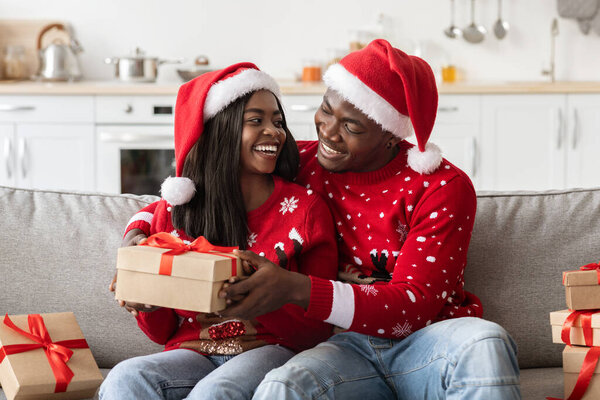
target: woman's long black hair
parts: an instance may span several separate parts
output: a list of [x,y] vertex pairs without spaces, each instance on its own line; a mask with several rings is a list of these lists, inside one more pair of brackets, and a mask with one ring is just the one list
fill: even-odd
[[[249,99],[256,92],[252,92],[236,100],[212,118],[205,122],[202,135],[189,152],[183,165],[182,176],[189,178],[195,183],[196,192],[191,201],[183,205],[173,206],[172,219],[174,227],[181,229],[192,238],[203,236],[213,244],[224,246],[238,246],[242,249],[246,249],[248,230],[245,206],[240,183],[240,152],[244,113],[244,109]],[[276,98],[283,121],[283,128],[286,134],[286,140],[277,161],[273,174],[290,181],[296,177],[299,165],[299,152],[295,141],[288,128],[282,107],[278,99]]]

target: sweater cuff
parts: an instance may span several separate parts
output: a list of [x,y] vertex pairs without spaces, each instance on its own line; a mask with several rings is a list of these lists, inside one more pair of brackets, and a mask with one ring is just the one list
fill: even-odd
[[333,299],[333,286],[331,281],[321,278],[313,276],[310,276],[311,284],[311,291],[309,305],[305,314],[306,317],[308,317],[319,320],[324,321],[329,318],[332,309]]
[[140,220],[136,220],[138,221],[134,221],[127,226],[123,236],[127,235],[128,232],[134,229],[139,229],[143,231],[146,235],[147,236],[149,236],[150,226],[148,222]]

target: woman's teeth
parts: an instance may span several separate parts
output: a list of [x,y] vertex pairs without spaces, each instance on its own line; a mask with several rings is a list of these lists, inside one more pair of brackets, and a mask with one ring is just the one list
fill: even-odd
[[278,148],[276,145],[256,145],[255,147],[254,145],[254,150],[267,153],[276,153]]

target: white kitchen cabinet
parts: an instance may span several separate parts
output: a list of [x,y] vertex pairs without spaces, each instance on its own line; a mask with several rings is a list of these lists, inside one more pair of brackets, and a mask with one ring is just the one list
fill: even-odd
[[566,165],[566,187],[600,187],[600,94],[568,94],[567,99],[567,115],[566,133],[564,146],[567,152]]
[[314,116],[322,101],[323,95],[283,95],[282,101],[288,127],[296,140],[316,140],[317,136],[315,127]]
[[[476,189],[481,185],[479,168],[480,156],[479,152],[480,136],[480,95],[444,95],[439,97],[438,112],[430,140],[441,148],[444,158],[463,170],[472,180]],[[413,135],[409,140],[416,143]]]
[[1,182],[15,187],[57,190],[93,190],[95,161],[94,156],[94,120],[93,97],[89,96],[0,96],[0,137],[2,141],[2,153]]
[[518,95],[483,95],[481,109],[482,126],[481,139],[481,161],[482,183],[480,189],[499,190],[542,190],[564,187],[566,159],[564,128],[566,109],[566,96],[561,94],[538,95],[520,94]]
[[520,94],[518,95],[482,95],[482,148],[481,152],[482,184],[480,188],[496,190],[541,190],[600,186],[600,174],[597,161],[600,150],[600,94],[559,94],[537,95]]

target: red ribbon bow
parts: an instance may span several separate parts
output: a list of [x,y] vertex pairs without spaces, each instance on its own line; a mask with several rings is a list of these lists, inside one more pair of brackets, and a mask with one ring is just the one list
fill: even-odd
[[571,333],[571,329],[574,325],[575,321],[580,317],[581,325],[582,329],[586,347],[593,347],[593,331],[592,327],[591,322],[592,315],[599,311],[591,311],[581,310],[579,311],[573,311],[565,320],[561,332],[561,339],[566,345],[571,345],[571,341],[570,339]]
[[598,283],[600,286],[600,262],[598,263],[591,263],[580,267],[580,270],[584,271],[589,270],[596,270]]
[[50,365],[56,380],[55,393],[65,392],[74,375],[73,371],[66,365],[74,352],[69,348],[89,348],[85,339],[77,339],[54,342],[51,339],[43,320],[42,316],[38,314],[32,314],[28,315],[29,332],[17,327],[6,313],[4,320],[4,324],[18,333],[36,342],[35,344],[21,344],[7,345],[0,347],[0,364],[7,355],[30,351],[36,349],[43,348],[45,352]]
[[[174,256],[180,255],[192,251],[203,253],[219,252],[226,253],[231,253],[234,249],[238,249],[238,246],[226,247],[213,245],[202,235],[189,244],[187,244],[182,240],[168,233],[160,232],[149,237],[142,245],[146,245],[155,247],[171,249],[161,255],[161,260],[159,270],[159,275],[171,275]],[[237,260],[234,256],[230,256],[223,254],[218,255],[232,259],[232,275],[237,275]]]

